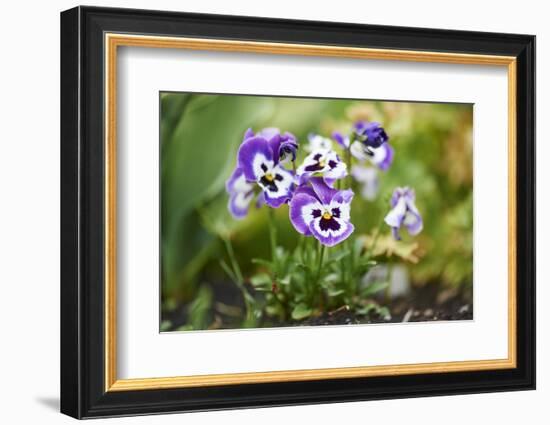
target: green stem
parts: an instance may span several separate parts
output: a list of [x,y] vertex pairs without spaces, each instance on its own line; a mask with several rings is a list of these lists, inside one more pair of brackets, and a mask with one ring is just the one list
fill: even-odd
[[316,284],[319,284],[319,282],[321,275],[321,271],[323,263],[324,256],[325,250],[325,245],[319,243],[319,247],[318,263],[316,280]]
[[244,283],[244,279],[240,267],[236,258],[232,244],[229,238],[221,238],[224,242],[225,246],[231,265],[234,274],[236,278],[235,283],[241,291],[244,299],[247,312],[247,317],[254,313],[252,307],[255,302],[254,298],[250,294],[246,289]]
[[223,238],[228,256],[230,260],[233,270],[234,273],[237,278],[239,286],[240,285],[244,285],[244,281],[242,273],[239,265],[236,259],[233,248],[232,244],[229,238]]
[[352,178],[351,172],[352,158],[350,149],[351,145],[351,140],[350,142],[350,146],[346,151],[346,160],[348,175],[347,177],[348,181],[348,185],[350,189],[351,189],[353,181]]
[[277,236],[277,231],[275,221],[275,212],[273,208],[269,208],[269,228],[270,240],[272,260],[273,263],[276,264],[276,260]]

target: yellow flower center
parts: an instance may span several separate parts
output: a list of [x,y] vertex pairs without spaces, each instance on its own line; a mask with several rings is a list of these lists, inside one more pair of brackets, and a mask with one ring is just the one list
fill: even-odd
[[330,212],[326,211],[322,214],[323,219],[328,220],[332,218],[332,214]]
[[326,163],[324,159],[319,161],[319,166],[323,168],[326,166]]
[[274,178],[273,174],[269,173],[266,173],[265,176],[266,179],[270,182],[274,180]]

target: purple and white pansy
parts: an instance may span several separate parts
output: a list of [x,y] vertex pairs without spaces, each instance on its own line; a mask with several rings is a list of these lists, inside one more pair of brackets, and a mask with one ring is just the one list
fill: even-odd
[[414,190],[408,187],[399,187],[394,190],[391,199],[391,209],[384,219],[386,223],[391,227],[393,236],[396,240],[400,240],[399,230],[401,226],[405,226],[407,229],[410,235],[416,235],[422,231],[423,227],[423,223],[421,215],[415,205],[415,194]]
[[315,175],[322,176],[325,181],[328,185],[332,185],[335,180],[343,178],[347,176],[347,167],[346,163],[342,161],[337,153],[330,149],[318,149],[311,152],[304,160],[301,165],[297,168],[296,173],[300,184],[305,183],[310,177]]
[[318,177],[312,177],[307,185],[300,186],[295,192],[289,205],[289,213],[292,224],[299,233],[308,236],[312,235],[321,243],[326,246],[333,246],[348,238],[355,228],[350,221],[350,213],[351,203],[354,193],[350,190],[337,190],[327,185],[323,179]]
[[284,168],[280,160],[283,155],[281,149],[280,136],[275,136],[270,140],[258,135],[244,139],[239,149],[237,157],[238,159],[238,168],[241,169],[247,182],[255,182],[262,190],[265,202],[268,206],[276,208],[289,200],[292,194],[294,186],[294,173]]

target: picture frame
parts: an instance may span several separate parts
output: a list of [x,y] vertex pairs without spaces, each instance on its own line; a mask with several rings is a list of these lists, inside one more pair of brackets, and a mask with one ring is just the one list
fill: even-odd
[[[535,36],[489,33],[181,13],[80,6],[61,13],[61,412],[76,418],[84,418],[269,406],[306,404],[535,389]],[[117,168],[117,120],[120,115],[116,96],[120,71],[117,67],[117,54],[120,48],[129,46],[159,49],[175,49],[310,57],[351,58],[366,60],[394,61],[404,67],[411,63],[482,65],[504,67],[507,73],[508,119],[507,127],[508,137],[508,180],[495,182],[508,193],[507,302],[507,331],[508,357],[501,359],[448,361],[444,362],[267,371],[126,379],[120,379],[117,374],[117,259]]]

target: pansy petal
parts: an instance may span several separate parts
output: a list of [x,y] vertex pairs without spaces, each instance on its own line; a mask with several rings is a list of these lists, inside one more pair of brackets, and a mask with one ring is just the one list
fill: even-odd
[[385,171],[389,168],[393,161],[394,154],[394,150],[392,146],[387,143],[383,143],[380,147],[376,148],[371,148],[373,155],[369,158],[372,163],[378,166],[381,170]]
[[410,235],[417,235],[422,231],[423,227],[423,222],[421,216],[416,212],[408,210],[403,221],[403,224],[407,229]]
[[369,159],[370,158],[366,153],[365,148],[361,142],[355,141],[351,144],[350,149],[350,151],[353,156],[357,159],[361,161],[365,161]]
[[400,227],[405,217],[406,211],[407,213],[407,208],[405,199],[401,197],[397,202],[395,206],[389,212],[385,217],[384,220],[390,227]]
[[[348,210],[348,214],[349,212],[349,204],[351,203],[354,196],[354,192],[350,189],[346,189],[348,190],[340,190],[335,193],[333,197],[332,197],[330,205],[333,206],[333,205],[340,206],[340,205],[347,206]],[[349,213],[347,217],[349,218]]]
[[312,177],[310,180],[312,187],[321,203],[325,205],[329,205],[334,195],[340,191],[334,189],[327,185],[323,179],[318,177]]
[[234,218],[238,219],[242,219],[247,215],[250,204],[254,197],[254,193],[255,192],[251,191],[247,193],[243,192],[236,192],[231,195],[229,201],[228,205],[228,209]]
[[246,140],[241,146],[238,152],[238,163],[248,181],[256,181],[274,166],[273,153],[266,139],[261,137],[254,137]]
[[323,174],[325,178],[334,180],[335,179],[339,179],[343,178],[347,176],[347,165],[341,161],[338,155],[333,151],[329,151],[326,157],[325,161],[328,168]]
[[309,225],[314,218],[320,216],[322,213],[323,207],[315,197],[303,191],[295,193],[289,205],[289,215],[291,223],[298,232],[305,235],[310,235],[311,233]]
[[245,133],[243,138],[243,142],[250,138],[254,137],[254,133],[252,129],[250,128],[248,128]]
[[357,133],[366,139],[362,142],[366,145],[371,147],[376,148],[387,142],[389,139],[384,129],[380,124],[376,122],[368,122],[360,121],[355,124],[354,128]]
[[347,221],[332,216],[330,219],[326,219],[322,216],[311,221],[309,228],[314,237],[325,246],[331,247],[347,239],[354,230],[353,224]]
[[280,135],[280,131],[278,128],[272,127],[268,127],[270,128],[265,128],[261,130],[257,133],[257,136],[262,137],[269,141],[270,140],[274,137]]
[[243,172],[241,168],[236,168],[232,174],[226,182],[226,190],[228,193],[239,192],[246,192],[250,191],[253,187],[252,183],[247,182]]

